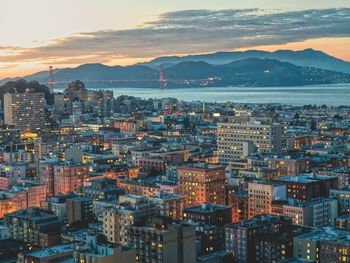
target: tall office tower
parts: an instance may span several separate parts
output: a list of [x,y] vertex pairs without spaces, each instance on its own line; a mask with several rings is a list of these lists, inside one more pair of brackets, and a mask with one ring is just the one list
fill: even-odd
[[24,93],[8,93],[4,94],[4,118],[5,124],[9,125],[13,125],[17,128],[22,130],[37,131],[45,126],[46,118],[45,108],[46,102],[45,98],[44,93],[31,93],[28,91]]
[[178,170],[178,181],[179,193],[186,196],[185,207],[199,205],[203,203],[220,204],[225,204],[225,188],[227,181],[225,176],[224,167],[220,166],[204,164],[196,164],[198,165],[179,167]]
[[274,123],[268,119],[258,119],[246,117],[235,117],[232,123],[218,123],[218,130],[217,140],[218,148],[218,153],[221,163],[228,163],[245,157],[256,151],[259,152],[272,152],[278,154],[282,152],[283,144],[283,139],[284,130],[282,125]]
[[286,186],[281,184],[270,184],[259,182],[255,182],[251,183],[248,183],[248,218],[252,218],[257,215],[264,214],[272,214],[272,201],[283,200],[287,199],[287,194]]

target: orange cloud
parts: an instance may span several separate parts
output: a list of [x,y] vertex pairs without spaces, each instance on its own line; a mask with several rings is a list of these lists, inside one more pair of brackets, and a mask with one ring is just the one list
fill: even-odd
[[[134,28],[123,30],[107,30],[81,33],[54,40],[44,45],[29,48],[11,47],[0,47],[0,66],[5,68],[1,72],[0,78],[18,76],[39,70],[46,70],[48,64],[52,64],[56,67],[73,67],[79,64],[90,63],[104,63],[110,65],[117,64],[126,65],[156,57],[161,56],[207,53],[218,51],[246,49],[259,49],[266,50],[287,49],[298,50],[308,48],[318,49],[340,58],[350,60],[348,49],[350,45],[350,8],[336,8],[293,11],[263,10],[254,8],[252,9],[197,10],[186,10],[167,13],[162,14],[155,20]],[[18,64],[18,67],[8,68],[9,64]]]

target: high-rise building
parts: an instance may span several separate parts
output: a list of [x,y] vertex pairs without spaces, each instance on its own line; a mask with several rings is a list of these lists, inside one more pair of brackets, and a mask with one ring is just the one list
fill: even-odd
[[178,192],[186,197],[185,207],[199,205],[203,203],[218,204],[225,204],[225,188],[227,181],[225,176],[224,167],[220,166],[205,164],[195,164],[197,165],[178,167]]
[[338,178],[334,176],[321,176],[313,174],[300,174],[293,176],[287,176],[273,179],[273,182],[286,185],[289,197],[301,202],[310,200],[314,198],[321,197],[329,197],[330,189],[337,188],[338,184]]
[[62,93],[55,93],[54,96],[54,106],[53,110],[54,114],[68,114],[71,112],[69,112],[71,108],[71,102],[69,98],[66,94]]
[[174,220],[181,220],[183,217],[183,211],[185,199],[185,197],[181,195],[169,193],[161,193],[154,197],[150,197],[149,200],[158,207],[159,207],[160,211],[160,216],[171,218]]
[[222,242],[225,238],[225,234],[224,227],[226,224],[231,223],[232,215],[232,211],[231,207],[224,205],[216,205],[204,203],[200,205],[185,208],[183,214],[183,221],[196,227],[196,237],[199,244],[199,255],[207,254],[219,251],[224,249],[223,242]]
[[5,225],[8,227],[11,238],[17,240],[36,245],[45,247],[53,245],[60,241],[60,233],[61,223],[56,216],[50,213],[35,207],[33,207],[23,210],[19,210],[5,215]]
[[[279,210],[276,214],[286,216],[292,219],[293,224],[298,225],[313,227],[325,226],[329,225],[333,223],[338,214],[338,202],[336,199],[326,198],[316,198],[309,201],[298,203],[298,202],[287,204],[282,204]],[[274,204],[275,208],[276,210],[276,204]]]
[[286,176],[290,176],[302,173],[306,173],[309,172],[309,160],[305,158],[297,158],[295,159],[287,157],[288,158],[269,158],[268,161],[268,167],[274,169],[278,170],[278,176],[276,177]]
[[318,228],[314,229],[310,232],[294,237],[293,244],[293,253],[294,257],[307,260],[310,262],[322,263],[337,262],[349,262],[350,260],[349,254],[350,248],[349,232],[345,231],[337,230],[330,227],[326,227],[322,228]]
[[17,128],[22,130],[37,131],[41,129],[45,126],[46,120],[46,115],[45,110],[46,102],[44,93],[32,93],[28,91],[24,93],[8,93],[4,94],[4,120],[5,124],[9,125],[13,125]]
[[203,204],[195,206],[185,208],[183,213],[184,213],[183,219],[190,223],[197,223],[211,225],[219,226],[223,226],[228,223],[231,223],[232,215],[232,211],[230,206],[222,205],[216,205],[204,203]]
[[66,163],[62,163],[54,166],[54,191],[55,195],[58,194],[65,194],[69,192],[76,192],[83,184],[89,177],[89,168],[87,165],[75,164]]
[[221,163],[228,163],[248,156],[254,152],[254,151],[263,152],[281,153],[283,146],[283,138],[284,130],[283,125],[274,123],[270,120],[241,117],[235,117],[232,123],[218,123],[218,132],[217,136],[218,152]]
[[132,195],[124,195],[119,197],[119,205],[111,209],[107,209],[103,214],[103,230],[104,234],[109,242],[127,245],[126,226],[135,224],[139,224],[144,221],[148,218],[159,214],[159,208],[147,200],[145,197]]
[[266,215],[260,215],[248,220],[227,225],[226,228],[225,249],[233,255],[235,262],[239,263],[262,262],[278,262],[283,259],[291,257],[293,253],[293,228],[291,219],[281,216],[274,216],[264,214]]
[[334,176],[338,178],[338,187],[339,189],[348,188],[350,185],[350,167],[345,168],[344,166],[344,168],[340,168],[323,171],[319,171],[318,174],[321,175]]
[[136,262],[179,263],[192,263],[196,262],[196,239],[195,230],[193,226],[172,223],[163,218],[153,218],[140,225],[126,226],[128,246],[136,249]]
[[27,193],[24,191],[6,190],[0,190],[0,218],[3,218],[6,213],[10,213],[20,209],[24,209],[28,207],[27,204]]
[[38,207],[40,206],[40,202],[46,199],[46,186],[43,184],[38,183],[29,181],[23,181],[13,186],[13,189],[18,192],[26,192],[27,200],[27,207],[31,207],[34,206]]
[[281,184],[272,184],[260,182],[253,182],[248,184],[248,218],[252,218],[255,216],[262,214],[272,214],[272,201],[281,200],[287,200],[286,193],[286,186]]
[[40,203],[40,207],[44,210],[50,211],[51,212],[59,218],[59,220],[64,221],[67,219],[67,199],[76,197],[76,193],[70,193],[66,195],[59,195],[52,197],[50,197]]
[[248,192],[244,191],[240,191],[240,192],[229,193],[228,196],[228,205],[232,207],[232,222],[237,222],[248,219]]
[[347,188],[339,189],[330,189],[330,197],[333,198],[337,199],[337,200],[339,204],[339,210],[341,214],[348,214],[350,211],[350,189],[348,186]]
[[82,196],[87,197],[93,200],[107,200],[118,199],[119,196],[124,194],[124,189],[121,188],[116,186],[116,181],[111,179],[95,179],[97,180],[92,180],[88,182],[86,182],[84,186],[80,187],[79,192]]
[[40,207],[40,202],[46,199],[46,187],[45,185],[33,182],[21,182],[21,183],[13,185],[10,189],[6,190],[0,190],[0,218],[3,218],[6,213],[10,213],[16,211],[20,209],[25,209],[33,206]]
[[92,204],[92,199],[84,197],[73,197],[75,198],[71,198],[67,199],[66,203],[67,207],[67,213],[68,223],[81,222],[89,222],[93,219]]
[[40,174],[40,178],[41,182],[47,184],[47,192],[48,196],[54,196],[60,194],[66,194],[69,192],[77,192],[77,191],[89,177],[89,166],[77,163],[62,162],[60,163],[45,163],[41,164]]

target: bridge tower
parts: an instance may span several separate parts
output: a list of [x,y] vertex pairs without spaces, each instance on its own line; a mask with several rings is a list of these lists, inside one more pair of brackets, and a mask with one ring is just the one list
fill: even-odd
[[165,89],[167,85],[167,79],[165,77],[164,68],[162,64],[160,67],[159,83],[161,89]]
[[54,84],[54,78],[53,74],[54,74],[53,66],[49,66],[48,82],[49,90],[50,88],[50,93],[53,93],[54,92],[53,88]]

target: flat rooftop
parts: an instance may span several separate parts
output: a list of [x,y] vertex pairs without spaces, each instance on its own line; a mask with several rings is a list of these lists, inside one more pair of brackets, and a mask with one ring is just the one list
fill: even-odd
[[34,250],[27,254],[25,255],[29,255],[36,258],[44,258],[56,255],[69,253],[73,253],[74,248],[73,244],[61,244],[63,245],[59,245],[43,249],[38,250]]
[[307,184],[309,183],[313,183],[317,181],[324,181],[336,178],[338,177],[332,176],[321,175],[309,174],[297,174],[299,175],[290,176],[286,176],[273,179],[277,181],[294,182]]
[[195,206],[185,208],[184,210],[189,211],[195,212],[208,213],[215,211],[230,209],[232,208],[230,206],[214,204],[203,203],[203,204]]

